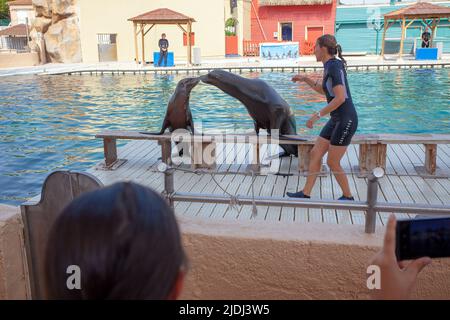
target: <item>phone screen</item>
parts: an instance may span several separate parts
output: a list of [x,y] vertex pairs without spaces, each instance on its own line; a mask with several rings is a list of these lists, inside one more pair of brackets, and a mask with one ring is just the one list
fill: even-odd
[[450,218],[429,218],[425,219],[405,220],[399,220],[397,223],[396,238],[396,251],[398,261],[416,259],[422,257],[438,258],[443,257],[450,257]]

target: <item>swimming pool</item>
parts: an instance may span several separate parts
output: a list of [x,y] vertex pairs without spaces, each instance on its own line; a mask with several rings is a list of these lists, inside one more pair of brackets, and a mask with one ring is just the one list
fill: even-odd
[[[75,76],[21,76],[0,78],[0,203],[18,204],[39,193],[43,180],[49,172],[60,169],[85,170],[103,158],[102,141],[94,138],[94,134],[105,129],[138,130],[157,131],[160,127],[167,103],[177,84],[186,75],[171,75]],[[450,69],[412,69],[406,70],[349,72],[349,80],[354,101],[359,114],[359,133],[450,133]],[[202,121],[204,131],[222,131],[234,129],[238,132],[253,130],[253,123],[242,104],[214,87],[200,84],[192,92],[190,105],[196,122]],[[320,123],[313,131],[306,128],[305,123],[309,115],[325,105],[325,99],[303,85],[293,84],[290,80],[293,73],[243,73],[247,77],[259,77],[269,82],[294,109],[297,119],[297,130],[299,134],[317,134],[321,127]]]

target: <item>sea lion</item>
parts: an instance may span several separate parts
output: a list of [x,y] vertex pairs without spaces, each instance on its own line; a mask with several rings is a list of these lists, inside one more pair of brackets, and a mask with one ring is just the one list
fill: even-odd
[[[175,90],[168,103],[166,114],[162,124],[160,132],[158,133],[141,132],[142,134],[157,135],[162,135],[168,128],[171,133],[178,129],[185,129],[194,134],[194,123],[191,111],[189,105],[190,94],[194,87],[200,82],[200,78],[189,77],[191,78],[186,78],[179,81]],[[180,150],[180,156],[184,153]]]
[[190,94],[194,87],[200,82],[200,78],[186,78],[179,81],[175,90],[168,103],[166,114],[163,122],[161,130],[158,134],[163,134],[168,128],[170,132],[172,132],[178,129],[185,129],[189,130],[194,135],[194,124],[192,114],[189,105]]
[[[289,105],[271,86],[261,79],[248,79],[220,69],[216,69],[201,77],[202,82],[213,85],[217,87],[224,92],[237,99],[244,104],[254,121],[255,130],[258,135],[260,129],[266,129],[270,136],[272,130],[278,129],[281,137],[284,135],[296,135],[296,123],[294,115]],[[278,156],[286,156],[293,155],[298,156],[297,145],[279,145],[285,151]],[[301,139],[294,139],[296,140],[305,141]]]

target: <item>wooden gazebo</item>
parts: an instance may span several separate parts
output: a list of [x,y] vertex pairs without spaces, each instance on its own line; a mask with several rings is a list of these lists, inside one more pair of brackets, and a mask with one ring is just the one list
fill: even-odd
[[406,33],[406,29],[416,20],[421,20],[432,30],[431,45],[435,37],[437,24],[438,25],[441,19],[450,18],[450,7],[442,6],[425,2],[419,2],[406,7],[390,12],[384,15],[384,28],[381,54],[383,57],[385,50],[386,31],[399,20],[401,23],[401,37],[399,55],[400,58],[403,54],[404,42]]
[[191,42],[192,26],[193,22],[197,22],[194,19],[169,9],[165,8],[154,10],[129,19],[127,20],[133,22],[134,26],[134,35],[135,51],[136,63],[139,63],[138,37],[141,36],[142,56],[143,65],[145,62],[145,35],[156,25],[176,25],[186,34],[187,40],[187,54],[188,64],[192,64],[192,40]]

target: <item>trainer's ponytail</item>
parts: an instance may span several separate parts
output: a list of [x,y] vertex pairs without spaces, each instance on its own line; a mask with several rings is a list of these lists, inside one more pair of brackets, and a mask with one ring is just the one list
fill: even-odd
[[347,68],[347,63],[345,59],[343,58],[342,53],[342,47],[338,44],[336,39],[333,35],[327,34],[324,35],[318,38],[318,43],[320,47],[326,47],[327,49],[328,54],[332,55],[332,56],[336,55],[340,58],[343,63],[345,68]]
[[342,53],[342,49],[341,45],[337,44],[336,47],[337,52],[338,56],[341,60],[343,63],[345,67],[346,69],[347,67],[347,63],[345,59],[343,57]]

